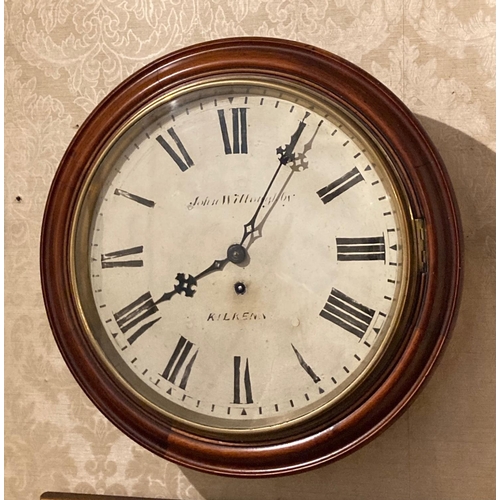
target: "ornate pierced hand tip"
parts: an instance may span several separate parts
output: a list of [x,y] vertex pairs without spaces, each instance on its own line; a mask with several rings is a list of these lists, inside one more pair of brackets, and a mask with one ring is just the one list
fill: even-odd
[[191,275],[186,276],[184,273],[178,273],[176,277],[178,284],[174,286],[174,290],[179,294],[184,293],[188,297],[193,297],[196,291],[193,287],[197,287],[197,280]]
[[306,155],[302,153],[297,153],[299,154],[294,154],[291,162],[289,166],[291,170],[295,172],[299,172],[303,171],[308,168],[308,161],[306,161]]

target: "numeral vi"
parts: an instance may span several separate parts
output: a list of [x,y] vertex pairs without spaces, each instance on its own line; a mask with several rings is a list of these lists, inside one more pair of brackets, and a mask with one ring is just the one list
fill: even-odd
[[242,360],[240,356],[234,356],[234,398],[233,403],[237,404],[241,404],[243,401],[248,404],[253,403],[252,391],[250,377],[249,363],[248,358],[245,361],[245,366],[242,374]]

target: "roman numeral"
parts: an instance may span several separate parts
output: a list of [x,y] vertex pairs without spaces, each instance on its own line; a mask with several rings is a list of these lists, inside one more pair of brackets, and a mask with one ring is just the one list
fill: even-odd
[[181,141],[172,127],[167,130],[167,131],[177,147],[179,151],[182,156],[182,158],[178,155],[171,145],[166,141],[162,135],[158,135],[156,139],[160,144],[164,148],[180,169],[183,172],[195,164],[187,152],[184,146]]
[[155,324],[161,318],[157,318],[146,322],[147,319],[154,314],[158,312],[158,309],[149,291],[113,315],[120,329],[124,334],[137,327],[136,331],[126,340],[131,344],[137,340],[141,335]]
[[334,181],[318,191],[316,192],[324,204],[328,203],[358,183],[364,180],[362,176],[356,167],[344,175],[338,179]]
[[223,109],[218,110],[219,123],[223,141],[225,154],[248,154],[247,133],[247,125],[246,108],[231,108],[232,128],[232,140],[231,142],[226,121],[225,112]]
[[127,256],[139,254],[143,252],[143,246],[138,246],[132,248],[116,251],[101,255],[101,263],[103,269],[109,268],[124,267],[143,267],[143,261],[138,259],[134,260],[117,260]]
[[181,336],[161,376],[173,384],[178,385],[179,388],[185,390],[193,365],[198,353],[198,349],[194,350],[194,344],[186,339],[185,337]]
[[113,195],[122,196],[135,202],[145,206],[149,208],[153,208],[155,206],[155,202],[144,198],[126,191],[116,188]]
[[246,359],[245,366],[243,375],[241,372],[241,367],[242,361],[240,356],[234,356],[234,398],[233,403],[238,404],[242,404],[242,391],[244,394],[243,398],[247,404],[253,403],[251,384],[250,378],[249,363],[248,358]]
[[385,244],[383,236],[379,236],[375,237],[336,238],[337,248],[337,261],[367,261],[380,260],[385,261]]
[[319,315],[353,334],[360,339],[364,336],[373,318],[375,311],[363,305],[336,289],[332,288],[330,295],[323,309]]
[[291,344],[294,351],[298,359],[300,365],[311,378],[315,383],[317,383],[321,381],[320,377],[316,375],[316,374],[311,367],[307,364],[302,356],[299,352],[294,346],[295,345]]

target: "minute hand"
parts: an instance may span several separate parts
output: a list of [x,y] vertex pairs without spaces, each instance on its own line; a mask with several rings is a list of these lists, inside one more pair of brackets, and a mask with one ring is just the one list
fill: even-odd
[[259,204],[253,216],[248,223],[244,225],[244,233],[240,245],[243,245],[250,235],[256,230],[255,225],[256,219],[271,188],[282,166],[284,165],[293,159],[293,152],[301,134],[306,125],[305,120],[310,113],[306,112],[304,118],[300,121],[296,131],[292,134],[289,145],[288,143],[285,148],[278,148],[277,153],[281,154],[280,161],[278,166],[266,190],[263,195]]

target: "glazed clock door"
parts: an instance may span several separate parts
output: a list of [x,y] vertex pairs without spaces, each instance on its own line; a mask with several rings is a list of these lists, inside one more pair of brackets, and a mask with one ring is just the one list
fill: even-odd
[[89,196],[81,209],[91,217],[90,244],[77,259],[90,261],[79,281],[91,275],[92,299],[99,315],[92,331],[104,327],[106,339],[130,371],[154,392],[160,406],[176,417],[226,431],[261,429],[276,425],[287,426],[333,402],[352,388],[383,351],[394,330],[406,294],[410,262],[404,214],[382,158],[366,138],[333,109],[326,108],[319,100],[271,81],[261,84],[251,79],[198,86],[155,108],[153,121],[149,114],[132,126],[102,161],[101,169],[107,173],[97,200]]

